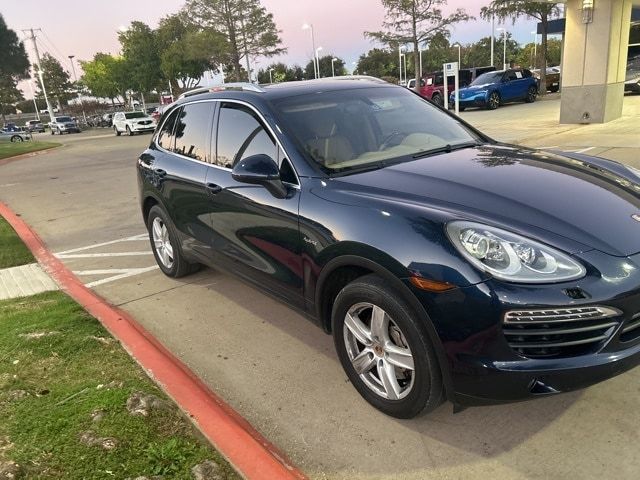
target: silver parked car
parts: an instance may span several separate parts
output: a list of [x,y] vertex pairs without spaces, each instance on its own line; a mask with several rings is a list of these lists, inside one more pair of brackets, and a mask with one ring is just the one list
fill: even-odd
[[12,131],[2,129],[4,130],[0,130],[0,142],[4,143],[7,142],[14,142],[12,143],[27,141],[31,140],[31,135],[29,132],[22,130],[18,130]]

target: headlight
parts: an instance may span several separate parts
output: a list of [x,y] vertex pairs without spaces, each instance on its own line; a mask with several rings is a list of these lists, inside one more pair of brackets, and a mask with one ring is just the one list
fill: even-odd
[[585,268],[567,255],[552,248],[537,242],[503,230],[477,223],[462,221],[455,221],[447,224],[446,229],[450,239],[459,252],[476,267],[489,273],[495,277],[503,280],[522,283],[549,283],[573,280],[584,276],[586,272]]

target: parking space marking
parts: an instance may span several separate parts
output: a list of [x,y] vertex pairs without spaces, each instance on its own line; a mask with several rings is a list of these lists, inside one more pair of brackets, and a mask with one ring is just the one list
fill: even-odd
[[133,241],[137,241],[148,240],[148,234],[145,233],[137,235],[114,240],[77,248],[59,252],[55,255],[63,255],[67,254],[74,253],[86,250],[115,244],[124,242]]
[[579,154],[584,153],[591,150],[597,148],[595,147],[588,147],[578,150],[577,150],[572,153],[577,153]]
[[154,266],[143,268],[138,268],[130,269],[126,272],[95,281],[91,282],[85,284],[86,287],[91,288],[108,283],[141,274],[155,270],[159,268],[156,264]]
[[131,252],[122,252],[100,253],[89,253],[67,254],[55,254],[60,259],[85,258],[117,257],[132,256],[152,255],[152,251],[135,251]]

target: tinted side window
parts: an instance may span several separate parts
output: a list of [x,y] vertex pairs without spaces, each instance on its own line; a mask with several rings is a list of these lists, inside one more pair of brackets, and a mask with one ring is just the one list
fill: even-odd
[[277,162],[277,152],[275,143],[263,126],[254,112],[250,109],[241,105],[229,103],[222,105],[219,116],[217,146],[217,165],[231,169],[239,160],[255,154],[267,154]]
[[175,130],[175,144],[173,151],[178,154],[202,161],[207,161],[208,157],[208,134],[210,130],[210,124],[215,103],[210,102],[204,102],[185,105],[177,118]]
[[174,134],[174,130],[176,121],[178,114],[181,109],[177,108],[171,113],[164,123],[158,135],[157,140],[157,144],[161,147],[167,150],[172,150],[173,146]]

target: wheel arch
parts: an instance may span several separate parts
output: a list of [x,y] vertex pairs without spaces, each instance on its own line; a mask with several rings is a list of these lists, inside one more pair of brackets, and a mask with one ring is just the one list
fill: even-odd
[[[453,393],[453,384],[449,366],[444,348],[427,311],[401,279],[385,266],[370,259],[357,255],[345,254],[334,258],[325,265],[318,278],[315,293],[316,316],[322,327],[327,333],[331,333],[331,312],[336,294],[348,283],[361,276],[373,273],[380,276],[396,290],[422,320],[425,331],[434,347],[443,379],[446,397],[451,400]],[[339,282],[331,282],[337,278]]]

